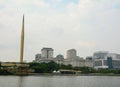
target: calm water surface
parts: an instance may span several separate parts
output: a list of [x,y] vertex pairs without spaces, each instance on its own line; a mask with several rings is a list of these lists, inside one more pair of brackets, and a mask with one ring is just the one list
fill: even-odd
[[109,76],[111,77],[105,76],[25,76],[21,77],[17,76],[0,76],[0,87],[120,87],[120,77],[114,76]]

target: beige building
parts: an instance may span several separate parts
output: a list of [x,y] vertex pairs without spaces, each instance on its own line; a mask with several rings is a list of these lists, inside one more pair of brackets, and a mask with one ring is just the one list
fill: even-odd
[[74,49],[69,49],[71,50],[67,50],[67,59],[69,59],[73,60],[77,57],[76,52],[76,50]]
[[36,59],[35,62],[48,62],[53,61],[59,64],[69,65],[69,64],[73,66],[74,67],[93,67],[93,61],[91,60],[80,58],[78,55],[77,57],[77,53],[75,49],[73,49],[67,50],[66,54],[67,52],[67,58],[65,58],[65,60],[63,55],[57,55],[55,59],[53,56],[53,49],[51,48],[43,48],[41,51],[41,56],[40,58],[40,54],[36,54],[35,59]]
[[51,48],[43,48],[41,51],[41,57],[44,58],[50,59],[53,58],[53,51],[55,51]]
[[73,66],[74,67],[93,67],[93,61],[91,60],[81,59],[77,60],[79,59],[75,60],[77,59],[73,60],[65,59],[63,62],[64,65],[69,65],[69,64]]

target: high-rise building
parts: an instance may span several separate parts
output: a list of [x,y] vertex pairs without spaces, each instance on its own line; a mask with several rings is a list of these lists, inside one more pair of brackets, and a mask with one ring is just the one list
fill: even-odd
[[67,50],[67,59],[75,59],[77,57],[76,52],[76,50],[74,49],[69,49],[71,50]]
[[41,51],[41,57],[44,58],[48,58],[46,59],[53,58],[53,51],[55,51],[51,48],[43,48]]

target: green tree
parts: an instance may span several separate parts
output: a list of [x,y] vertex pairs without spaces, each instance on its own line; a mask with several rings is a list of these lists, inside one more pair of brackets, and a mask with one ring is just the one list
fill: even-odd
[[87,74],[91,72],[91,68],[87,67],[80,67],[81,72],[85,74]]
[[37,73],[51,73],[55,70],[58,70],[59,68],[58,64],[52,61],[48,63],[43,63],[45,62],[41,63],[29,63],[30,67],[30,68],[34,69],[34,72]]

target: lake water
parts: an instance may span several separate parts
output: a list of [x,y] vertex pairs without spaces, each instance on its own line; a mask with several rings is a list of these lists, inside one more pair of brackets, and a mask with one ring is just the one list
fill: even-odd
[[21,76],[23,77],[15,76],[0,76],[0,87],[120,87],[120,77],[114,76]]

